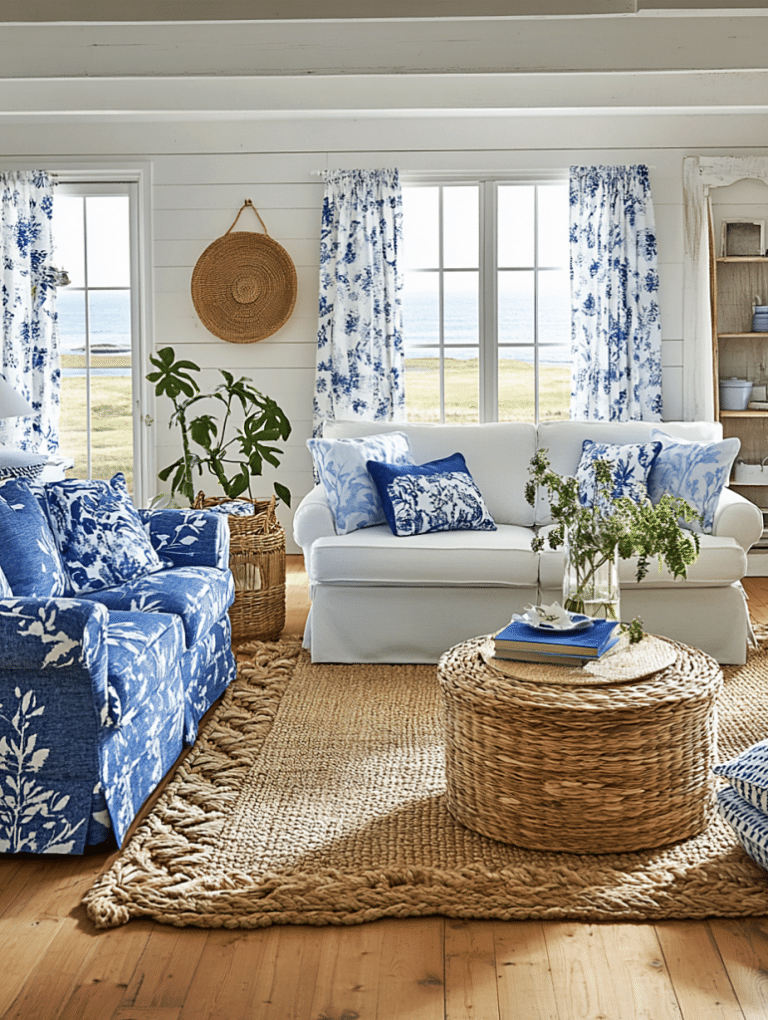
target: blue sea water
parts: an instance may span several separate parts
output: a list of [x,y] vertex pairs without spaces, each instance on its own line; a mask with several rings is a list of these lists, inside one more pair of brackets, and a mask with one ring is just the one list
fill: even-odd
[[[89,320],[92,354],[131,354],[130,297],[128,291],[92,291]],[[526,281],[521,281],[517,288],[506,287],[498,300],[500,358],[533,362],[533,305]],[[437,356],[438,328],[437,301],[434,291],[406,288],[403,299],[403,313],[406,357],[420,358]],[[462,359],[476,358],[479,334],[477,294],[457,291],[446,295],[445,306],[447,356]],[[568,365],[570,361],[570,330],[567,303],[562,293],[553,289],[539,304],[539,362]],[[85,308],[83,292],[60,288],[57,294],[57,308],[61,354],[83,354],[85,346]],[[94,375],[130,375],[131,368],[96,367],[91,369]],[[86,370],[78,368],[63,368],[63,376],[83,376]]]
[[[91,354],[110,354],[131,355],[131,333],[130,296],[128,291],[92,291],[89,312]],[[60,348],[62,354],[84,355],[85,350],[85,334],[86,324],[84,295],[82,291],[58,289],[56,301]],[[105,376],[126,376],[131,374],[131,367],[91,367],[91,374]],[[64,377],[85,376],[85,369],[65,367],[61,369]]]
[[[498,338],[500,359],[518,360],[532,363],[534,359],[534,314],[532,296],[522,280],[522,286],[505,288],[499,296],[498,311]],[[436,291],[406,289],[403,298],[403,318],[406,358],[438,357],[439,331],[438,304]],[[477,295],[460,291],[445,294],[444,304],[446,356],[458,359],[476,358],[479,339],[479,313]],[[554,291],[539,302],[538,317],[539,361],[551,364],[570,365],[570,316],[566,294]]]

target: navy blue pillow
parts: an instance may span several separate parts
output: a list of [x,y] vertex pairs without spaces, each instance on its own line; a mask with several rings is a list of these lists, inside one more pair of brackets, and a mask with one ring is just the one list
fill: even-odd
[[379,494],[387,522],[394,534],[400,537],[439,531],[468,530],[496,530],[496,526],[468,469],[463,454],[457,453],[450,456],[420,465],[406,464],[398,465],[368,461],[367,468]]

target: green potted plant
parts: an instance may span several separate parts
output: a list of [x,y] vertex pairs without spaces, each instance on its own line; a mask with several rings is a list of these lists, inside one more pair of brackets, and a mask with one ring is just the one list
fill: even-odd
[[[160,480],[170,480],[171,499],[178,493],[197,509],[221,509],[227,512],[230,536],[230,565],[235,585],[235,600],[229,611],[233,640],[277,640],[285,623],[285,534],[275,515],[276,498],[290,507],[291,495],[287,487],[274,481],[275,496],[265,501],[253,498],[252,479],[262,474],[264,462],[279,467],[281,451],[274,443],[288,438],[292,429],[287,417],[275,401],[259,392],[245,377],[237,379],[229,372],[219,369],[224,381],[208,393],[202,392],[193,374],[201,369],[189,360],[177,359],[173,348],[165,347],[149,358],[156,370],[146,376],[155,386],[155,394],[169,396],[174,408],[169,425],[178,425],[181,432],[182,455],[159,472]],[[225,497],[205,497],[202,491],[195,497],[193,471],[201,475],[206,469],[217,481]],[[191,414],[200,401],[219,402],[222,412],[220,421],[210,413]],[[248,515],[236,515],[223,504],[235,499],[250,504]],[[239,419],[242,411],[242,425],[233,422],[233,413]]]
[[[659,567],[665,564],[675,578],[686,576],[687,568],[698,557],[700,545],[698,535],[680,524],[702,519],[697,511],[681,498],[665,494],[655,505],[648,500],[638,503],[627,497],[615,497],[611,465],[606,459],[594,461],[595,497],[591,506],[582,506],[576,477],[562,477],[551,470],[546,450],[540,450],[532,460],[525,495],[531,506],[535,502],[537,487],[542,487],[548,495],[554,526],[545,534],[539,534],[532,541],[532,549],[538,553],[547,543],[552,550],[564,545],[566,553],[562,608],[575,613],[619,619],[618,559],[638,558],[636,578],[639,582],[647,575],[651,557],[658,557]],[[641,625],[635,621],[634,634],[642,635]]]
[[[190,372],[200,372],[199,366],[189,360],[177,359],[173,347],[164,347],[149,359],[156,370],[146,376],[154,385],[156,395],[170,397],[174,408],[169,424],[178,426],[181,432],[182,455],[158,473],[162,481],[170,481],[170,495],[180,494],[192,505],[195,499],[193,472],[203,475],[204,468],[214,476],[227,498],[234,499],[246,493],[252,499],[252,478],[261,475],[264,461],[277,468],[282,451],[272,443],[288,439],[292,428],[285,414],[274,400],[264,395],[245,377],[237,379],[228,371],[218,369],[224,381],[205,394]],[[212,400],[223,405],[221,423],[210,412],[191,417],[191,411],[199,402]],[[288,487],[274,481],[274,490],[277,498],[290,507],[291,496]],[[233,409],[240,406],[244,419],[241,425],[232,425]]]

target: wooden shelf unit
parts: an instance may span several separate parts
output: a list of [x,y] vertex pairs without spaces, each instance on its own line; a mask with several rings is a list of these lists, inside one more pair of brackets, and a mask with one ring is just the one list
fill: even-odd
[[[730,256],[711,259],[714,382],[716,417],[722,422],[725,437],[737,436],[741,442],[739,457],[747,462],[760,462],[768,453],[768,411],[755,409],[741,411],[721,410],[719,400],[719,378],[737,377],[757,382],[768,381],[768,333],[752,332],[752,303],[757,294],[768,305],[768,256]],[[754,487],[739,487],[739,491],[754,501],[765,501],[765,494]]]

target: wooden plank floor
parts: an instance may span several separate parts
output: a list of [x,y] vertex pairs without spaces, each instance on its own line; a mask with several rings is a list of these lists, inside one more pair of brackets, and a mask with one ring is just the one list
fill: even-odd
[[[348,1020],[764,1020],[768,1015],[768,919],[611,924],[458,921],[440,918],[386,920],[347,928],[286,926],[248,932],[177,929],[142,920],[102,933],[91,927],[80,905],[81,897],[113,857],[0,858],[0,1016],[8,1020]],[[301,558],[289,557],[287,636],[300,636],[309,606]],[[768,623],[768,578],[746,579],[754,620]]]

